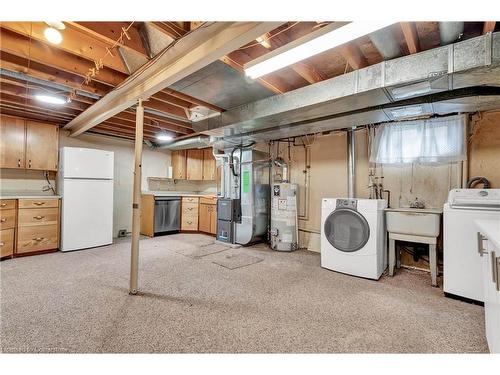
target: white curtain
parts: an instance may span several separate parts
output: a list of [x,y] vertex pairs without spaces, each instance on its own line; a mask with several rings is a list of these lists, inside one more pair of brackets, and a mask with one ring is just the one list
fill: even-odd
[[378,126],[375,131],[375,138],[371,144],[370,162],[382,164],[403,164],[412,163],[429,164],[454,162],[466,160],[466,144],[465,137],[466,115],[461,115],[419,120],[388,123]]

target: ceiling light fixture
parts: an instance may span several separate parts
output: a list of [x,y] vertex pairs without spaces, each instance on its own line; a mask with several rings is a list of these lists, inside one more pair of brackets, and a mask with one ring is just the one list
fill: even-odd
[[49,27],[44,30],[44,35],[45,37],[50,43],[55,44],[60,44],[62,40],[62,36],[60,32],[56,29],[52,27]]
[[58,30],[63,30],[66,28],[65,24],[61,21],[45,21],[45,22],[49,27],[54,28]]
[[170,135],[165,133],[161,133],[156,136],[156,138],[157,140],[162,141],[169,141],[173,140],[173,137]]
[[386,27],[394,23],[394,21],[355,21],[339,27],[337,23],[333,23],[323,27],[309,34],[271,52],[245,65],[245,74],[254,79],[270,73],[310,57],[364,36]]
[[67,100],[64,98],[56,96],[40,94],[35,95],[35,97],[36,99],[45,103],[57,105],[61,105],[67,103]]

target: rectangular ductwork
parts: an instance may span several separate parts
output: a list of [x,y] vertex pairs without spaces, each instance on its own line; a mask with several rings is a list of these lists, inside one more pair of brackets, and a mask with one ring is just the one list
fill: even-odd
[[500,33],[485,35],[423,52],[386,61],[283,94],[274,96],[234,108],[212,118],[193,123],[194,130],[231,142],[262,141],[318,132],[434,114],[443,114],[500,108]]

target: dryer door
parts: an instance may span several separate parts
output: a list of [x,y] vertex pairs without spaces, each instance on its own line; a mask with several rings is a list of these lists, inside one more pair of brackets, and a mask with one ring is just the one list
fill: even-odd
[[341,251],[350,253],[355,252],[363,248],[367,242],[370,236],[370,230],[369,225],[365,217],[355,210],[346,208],[340,208],[332,212],[326,219],[324,225],[324,234],[331,245],[335,248]]

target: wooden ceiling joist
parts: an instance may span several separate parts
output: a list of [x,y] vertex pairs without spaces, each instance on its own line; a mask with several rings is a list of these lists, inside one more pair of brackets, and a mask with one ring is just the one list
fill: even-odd
[[111,47],[110,43],[103,42],[79,30],[68,27],[61,31],[63,38],[60,44],[55,45],[48,42],[45,38],[43,32],[47,26],[42,22],[3,22],[2,27],[10,30],[24,36],[37,40],[54,48],[60,49],[78,56],[95,61],[107,56],[102,62],[105,66],[114,70],[127,74],[128,72],[126,67],[122,61],[116,50],[111,51],[112,55],[107,53],[107,48]]
[[8,116],[21,117],[33,120],[45,122],[50,123],[56,125],[60,125],[62,121],[59,121],[50,116],[48,116],[45,114],[38,114],[27,112],[23,110],[9,108],[4,106],[0,102],[0,112],[2,116]]
[[[83,79],[88,72],[90,67],[93,67],[93,61],[87,59],[58,49],[49,47],[45,44],[35,40],[30,41],[27,37],[12,32],[6,29],[1,29],[2,37],[2,42],[0,46],[2,52],[7,52],[13,55],[34,61],[59,70],[80,76]],[[126,74],[104,67],[94,76],[94,81],[100,82],[110,86],[116,86],[122,82],[127,78]]]
[[400,25],[410,54],[414,54],[420,52],[420,45],[418,36],[416,26],[414,22],[401,22]]
[[135,74],[133,79],[129,80],[118,88],[105,96],[70,122],[65,128],[71,130],[71,136],[76,136],[113,116],[131,106],[140,98],[147,98],[151,96],[221,57],[227,53],[252,40],[278,25],[272,22],[214,22],[191,32],[169,49],[169,53],[158,55],[148,67]]
[[354,70],[360,69],[368,66],[368,63],[361,51],[356,45],[352,44],[345,44],[337,48],[341,54],[345,59],[350,67]]
[[0,57],[0,66],[5,69],[18,73],[22,73],[35,78],[49,82],[53,82],[67,87],[71,89],[78,90],[97,95],[102,97],[107,91],[99,83],[91,82],[88,84],[81,85],[81,77],[60,71],[57,69],[45,66],[35,62],[30,63],[25,59],[10,55],[6,53],[2,53]]
[[494,31],[496,25],[496,21],[485,21],[483,27],[483,34]]
[[[86,33],[111,45],[119,38],[123,28],[127,28],[132,22],[65,22],[68,26]],[[138,27],[135,26],[141,23],[139,22],[134,22],[127,32],[130,39],[124,37],[124,43],[119,45],[122,48],[127,49],[141,54],[142,55],[147,56],[147,52],[142,43]]]

